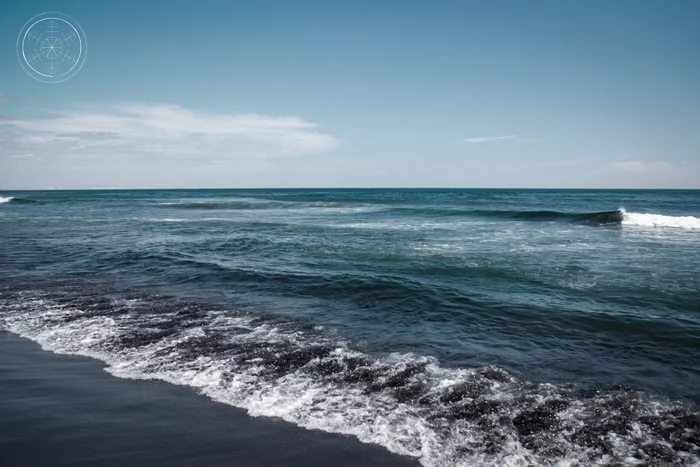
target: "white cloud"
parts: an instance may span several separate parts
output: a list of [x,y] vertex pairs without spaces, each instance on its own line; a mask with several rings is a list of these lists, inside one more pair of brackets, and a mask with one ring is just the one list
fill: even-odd
[[673,165],[664,161],[639,161],[635,160],[633,161],[627,161],[610,163],[609,167],[616,171],[627,173],[642,173],[665,172],[676,169]]
[[[112,106],[97,110],[88,109],[54,112],[46,118],[18,119],[0,121],[0,146],[13,153],[32,153],[58,162],[62,158],[111,158],[123,156],[133,160],[156,160],[160,157],[188,158],[201,159],[204,164],[214,156],[219,159],[261,158],[270,159],[319,153],[331,150],[340,144],[339,140],[318,130],[318,125],[297,117],[193,111],[173,104],[144,104],[135,103]],[[0,157],[9,155],[0,149]]]
[[7,101],[7,99],[1,91],[0,93],[0,103],[8,102]]
[[468,143],[483,143],[496,141],[500,140],[504,140],[513,139],[517,138],[517,135],[502,135],[504,136],[484,137],[475,137],[465,138],[464,141]]

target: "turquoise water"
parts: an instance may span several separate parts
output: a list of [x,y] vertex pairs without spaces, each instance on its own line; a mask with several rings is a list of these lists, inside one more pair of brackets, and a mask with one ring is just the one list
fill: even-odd
[[277,190],[62,191],[0,193],[0,327],[41,342],[48,350],[89,355],[107,362],[116,376],[156,378],[196,387],[211,398],[247,409],[253,415],[278,416],[306,427],[351,434],[399,453],[419,458],[426,465],[502,465],[507,462],[535,465],[562,462],[585,465],[615,463],[697,465],[700,453],[700,392],[700,191],[596,190]]

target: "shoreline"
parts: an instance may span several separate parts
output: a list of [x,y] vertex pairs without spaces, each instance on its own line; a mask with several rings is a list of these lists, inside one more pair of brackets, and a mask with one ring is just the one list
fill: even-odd
[[104,372],[105,363],[87,357],[57,354],[43,350],[37,343],[6,331],[0,332],[0,465],[11,467],[30,466],[122,466],[131,464],[150,467],[204,465],[209,467],[241,465],[252,466],[303,466],[312,465],[398,467],[418,467],[418,460],[392,453],[377,445],[365,444],[349,436],[301,428],[279,419],[249,416],[244,410],[214,401],[196,393],[193,389],[160,381],[122,379]]

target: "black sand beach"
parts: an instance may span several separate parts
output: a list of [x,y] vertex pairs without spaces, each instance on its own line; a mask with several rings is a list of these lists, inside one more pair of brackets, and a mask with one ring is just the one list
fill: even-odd
[[349,437],[301,429],[280,420],[250,417],[241,410],[200,397],[193,390],[157,381],[139,381],[116,378],[103,371],[103,363],[88,358],[60,355],[42,351],[38,344],[6,332],[0,332],[0,467],[81,466],[208,466],[299,466],[322,465],[345,466],[418,466],[417,461],[392,454],[377,446],[363,444]]

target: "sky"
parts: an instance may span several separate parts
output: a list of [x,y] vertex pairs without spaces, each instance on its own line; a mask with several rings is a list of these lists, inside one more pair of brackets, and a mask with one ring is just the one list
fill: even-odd
[[[609,0],[317,1],[89,1],[6,0],[0,4],[0,189],[127,188],[372,187],[654,188],[700,188],[700,2],[693,0]],[[24,71],[17,53],[18,36],[30,18],[51,10],[68,15],[81,26],[88,45],[84,64],[72,78],[59,83],[40,82]]]

